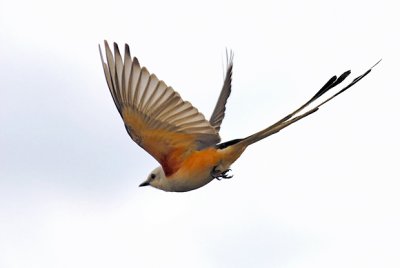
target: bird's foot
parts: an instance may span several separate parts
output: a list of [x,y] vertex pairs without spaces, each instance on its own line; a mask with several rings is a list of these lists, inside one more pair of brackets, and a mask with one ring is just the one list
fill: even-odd
[[232,175],[228,175],[227,173],[232,170],[230,169],[226,170],[221,172],[221,171],[216,169],[216,167],[214,167],[211,173],[211,175],[212,175],[214,179],[220,180],[223,179],[230,179],[234,176]]

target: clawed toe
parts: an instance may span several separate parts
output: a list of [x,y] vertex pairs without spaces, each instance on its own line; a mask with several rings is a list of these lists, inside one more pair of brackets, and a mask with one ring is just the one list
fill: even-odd
[[231,172],[231,169],[227,169],[229,170],[224,170],[226,171],[222,172],[220,176],[224,179],[229,179],[233,177],[233,175],[229,175],[227,174],[230,170]]
[[232,175],[228,175],[227,173],[232,170],[230,169],[226,170],[222,172],[218,170],[217,171],[215,167],[214,168],[211,174],[213,177],[214,178],[218,180],[225,179],[230,179],[234,176]]

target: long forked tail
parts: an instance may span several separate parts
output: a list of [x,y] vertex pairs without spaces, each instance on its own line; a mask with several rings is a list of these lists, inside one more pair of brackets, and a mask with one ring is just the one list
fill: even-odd
[[351,72],[350,70],[345,72],[338,77],[334,76],[308,101],[297,109],[291,113],[267,128],[249,136],[237,143],[237,145],[245,147],[267,137],[276,133],[290,125],[307,116],[315,112],[324,104],[328,102],[354,85],[362,79],[371,72],[372,68],[376,66],[381,60],[380,60],[363,74],[355,78],[352,82],[336,93],[313,108],[300,114],[298,114],[302,111],[312,103],[326,93],[326,92],[335,87],[345,80],[349,76]]

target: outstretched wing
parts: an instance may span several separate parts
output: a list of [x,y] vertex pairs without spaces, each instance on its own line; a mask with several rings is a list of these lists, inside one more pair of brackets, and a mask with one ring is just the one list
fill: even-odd
[[179,94],[154,75],[149,73],[145,67],[141,67],[136,57],[131,58],[129,46],[125,44],[125,54],[122,60],[118,45],[114,42],[114,56],[107,42],[105,41],[106,64],[103,58],[100,46],[100,54],[108,86],[116,106],[124,122],[130,137],[140,146],[154,157],[162,166],[167,176],[174,173],[188,154],[193,151],[217,144],[221,140],[217,132],[197,109],[192,106],[189,102],[183,101]]
[[215,128],[218,133],[220,129],[220,127],[224,118],[225,114],[227,99],[229,98],[231,91],[232,72],[233,66],[233,53],[231,50],[228,56],[228,51],[226,51],[226,71],[224,79],[224,83],[217,102],[213,112],[210,118],[210,124]]

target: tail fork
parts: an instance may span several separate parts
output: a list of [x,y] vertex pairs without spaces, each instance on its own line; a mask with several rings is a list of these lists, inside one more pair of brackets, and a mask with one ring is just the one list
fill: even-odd
[[243,151],[247,146],[276,133],[290,125],[311,114],[317,111],[320,107],[334,98],[348,89],[354,85],[362,79],[371,72],[372,68],[376,66],[381,60],[380,60],[363,74],[355,78],[352,82],[336,93],[318,105],[311,109],[299,115],[296,115],[300,112],[331,89],[335,87],[345,80],[349,76],[351,72],[347,71],[338,77],[334,76],[308,101],[297,109],[291,113],[267,128],[245,138],[234,144],[234,147],[243,147]]

